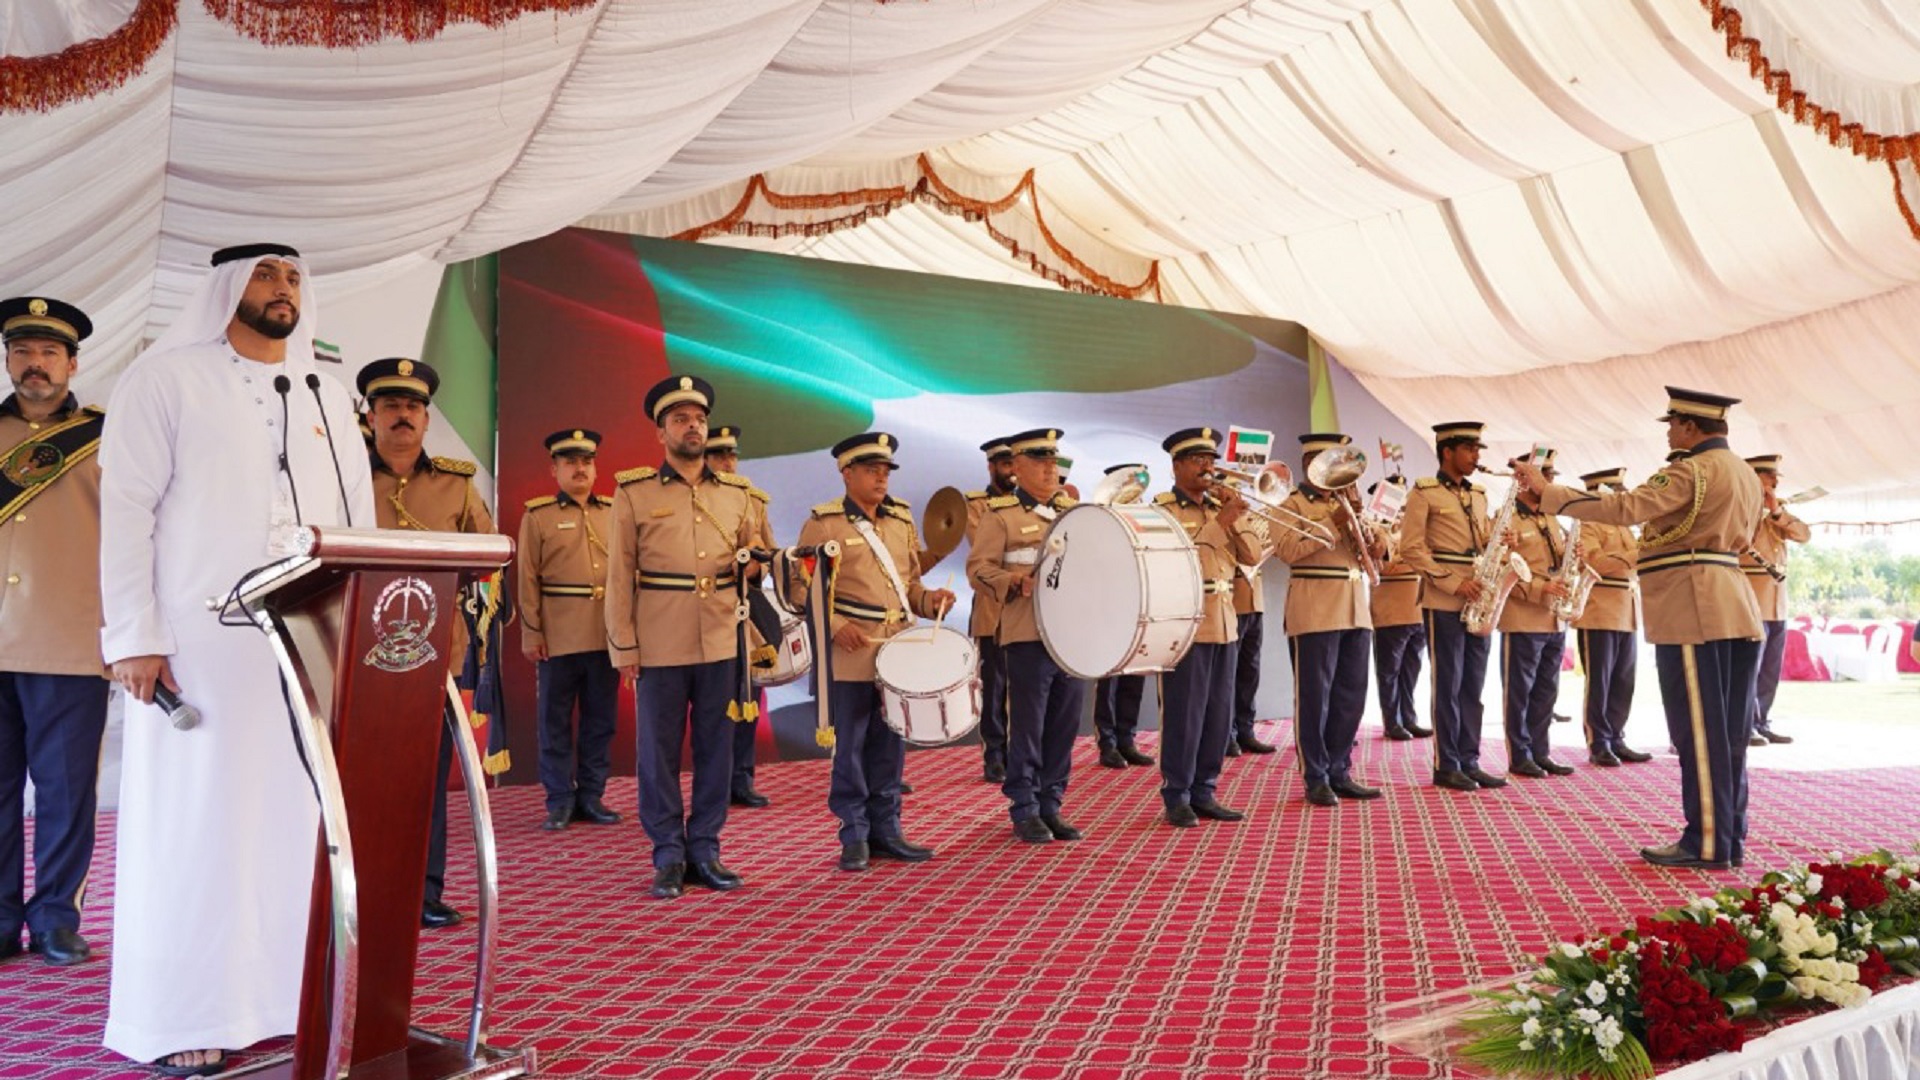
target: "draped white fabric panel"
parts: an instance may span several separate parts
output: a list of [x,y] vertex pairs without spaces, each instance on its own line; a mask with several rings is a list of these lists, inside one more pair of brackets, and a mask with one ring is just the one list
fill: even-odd
[[1904,985],[1875,996],[1858,1008],[1840,1009],[1792,1023],[1750,1042],[1737,1053],[1724,1053],[1660,1074],[1663,1080],[1907,1080],[1920,1075],[1920,986]]
[[[1551,438],[1577,461],[1646,460],[1659,448],[1646,423],[1666,381],[1745,395],[1743,448],[1785,451],[1796,478],[1834,488],[1920,489],[1919,396],[1908,329],[1920,314],[1920,250],[1891,198],[1892,175],[1779,116],[1695,0],[732,0],[608,0],[576,14],[529,16],[497,29],[458,24],[431,41],[345,50],[263,47],[182,0],[178,32],[123,88],[49,113],[0,115],[0,199],[15,210],[0,229],[0,288],[61,294],[97,316],[82,368],[97,382],[168,320],[213,246],[280,238],[305,250],[324,290],[497,250],[577,221],[665,236],[721,217],[758,172],[783,192],[912,184],[919,153],[966,195],[998,198],[1033,168],[1052,233],[1098,272],[1131,283],[1158,259],[1166,301],[1302,321],[1410,423],[1483,416],[1497,438]],[[1746,31],[1817,100],[1890,135],[1920,128],[1920,9],[1903,0],[1741,0]],[[978,226],[915,205],[855,230],[807,239],[725,241],[820,257],[1006,281],[1036,280]],[[135,0],[0,5],[0,49],[30,56],[112,30]],[[1026,204],[995,217],[994,226],[1059,268]]]

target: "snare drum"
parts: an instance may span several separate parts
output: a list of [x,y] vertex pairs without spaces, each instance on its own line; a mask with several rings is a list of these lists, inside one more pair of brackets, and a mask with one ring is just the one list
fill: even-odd
[[1154,504],[1104,505],[1083,503],[1066,510],[1049,529],[1035,573],[1035,606],[1039,635],[1055,662],[1070,675],[1086,679],[1171,670],[1188,652],[1203,617],[1203,589],[1199,562],[1192,541],[1178,522]]
[[963,738],[977,727],[981,718],[981,694],[976,646],[968,635],[943,627],[909,629],[883,642],[875,655],[875,681],[881,696],[883,721],[910,745],[939,746]]
[[777,645],[775,659],[771,668],[754,667],[750,669],[752,685],[760,687],[782,686],[804,677],[811,668],[813,660],[809,636],[804,618],[798,615],[782,613],[781,640]]

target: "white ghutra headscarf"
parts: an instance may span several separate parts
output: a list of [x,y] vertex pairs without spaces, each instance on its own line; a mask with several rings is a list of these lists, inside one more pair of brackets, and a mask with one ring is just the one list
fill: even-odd
[[319,320],[319,304],[307,266],[299,255],[265,254],[234,259],[214,266],[191,294],[176,319],[134,362],[181,347],[219,343],[224,338],[255,268],[264,259],[273,258],[296,267],[302,276],[298,320],[287,340],[287,360],[303,369],[310,366],[314,353],[315,328]]

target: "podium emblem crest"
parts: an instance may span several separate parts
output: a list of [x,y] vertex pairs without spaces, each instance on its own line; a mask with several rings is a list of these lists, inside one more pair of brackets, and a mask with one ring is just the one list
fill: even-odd
[[395,579],[382,589],[372,606],[371,616],[377,641],[364,660],[364,664],[389,673],[402,673],[416,669],[436,659],[437,653],[428,640],[437,618],[437,602],[430,587],[418,577],[407,576]]

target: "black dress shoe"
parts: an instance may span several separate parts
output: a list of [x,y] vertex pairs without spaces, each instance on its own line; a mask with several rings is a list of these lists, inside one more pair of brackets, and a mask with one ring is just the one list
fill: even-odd
[[609,809],[598,798],[579,803],[575,810],[573,819],[600,825],[611,825],[621,821],[621,815]]
[[867,845],[873,856],[888,858],[905,862],[923,862],[932,859],[935,853],[932,849],[914,844],[902,837],[875,836],[870,838]]
[[1242,812],[1225,806],[1214,800],[1204,800],[1191,803],[1191,813],[1199,817],[1214,821],[1231,822],[1243,820],[1246,815]]
[[62,927],[47,932],[30,934],[28,950],[40,954],[46,965],[60,967],[77,965],[91,957],[91,947],[76,930]]
[[1224,752],[1224,757],[1231,758],[1241,756],[1242,751],[1237,741],[1231,739],[1226,746]]
[[984,765],[982,780],[989,783],[1003,783],[1006,779],[1006,770],[1004,764],[999,762],[989,762]]
[[1563,714],[1555,711],[1552,715],[1552,721],[1562,723],[1571,723],[1572,717],[1568,714]]
[[1125,762],[1133,766],[1151,766],[1157,763],[1155,758],[1140,751],[1131,744],[1119,746],[1118,751]]
[[762,808],[770,805],[770,799],[750,787],[735,790],[730,793],[729,802],[733,805],[752,808]]
[[1388,726],[1384,732],[1384,738],[1395,741],[1410,741],[1415,737],[1408,731],[1398,726]]
[[1382,794],[1381,790],[1358,783],[1350,778],[1330,782],[1329,786],[1338,797],[1355,800],[1368,800],[1380,798]]
[[544,831],[563,831],[569,827],[573,817],[573,810],[564,809],[550,810],[541,827]]
[[1083,838],[1083,833],[1056,814],[1042,814],[1038,818],[1054,839],[1061,841],[1074,841]]
[[1624,745],[1614,751],[1614,756],[1624,763],[1642,763],[1653,760],[1653,754],[1635,750]]
[[17,928],[9,934],[0,935],[0,962],[20,955],[25,951],[20,938],[20,930]]
[[1248,754],[1259,755],[1271,754],[1276,751],[1276,747],[1260,740],[1254,736],[1247,736],[1236,739],[1236,744],[1238,748]]
[[1464,773],[1457,770],[1442,770],[1434,773],[1432,781],[1435,786],[1462,791],[1475,791],[1479,789],[1479,785]]
[[1500,788],[1506,786],[1508,782],[1504,777],[1495,776],[1477,767],[1463,770],[1465,776],[1472,780],[1481,788]]
[[1164,816],[1169,825],[1179,828],[1192,828],[1198,825],[1199,819],[1194,809],[1186,804],[1180,804],[1169,808]]
[[899,788],[901,794],[906,795],[914,793],[914,788],[912,784],[903,779],[900,783]]
[[1313,805],[1327,807],[1338,805],[1338,798],[1331,786],[1324,784],[1315,784],[1308,788],[1305,795],[1305,801]]
[[1530,760],[1524,759],[1511,764],[1508,771],[1508,775],[1535,779],[1547,777],[1548,773],[1544,768]]
[[717,859],[689,865],[686,875],[688,881],[702,885],[713,891],[723,892],[738,888],[744,884],[740,875],[725,867]]
[[681,897],[684,892],[687,867],[685,863],[677,862],[658,867],[649,894],[656,899],[669,899]]
[[1111,747],[1100,747],[1098,761],[1101,766],[1113,769],[1123,769],[1127,768],[1127,762],[1121,755],[1117,748]]
[[1770,729],[1762,729],[1759,733],[1767,742],[1777,744],[1790,744],[1794,741],[1793,737],[1778,733]]
[[1570,766],[1559,762],[1548,757],[1544,757],[1535,759],[1535,764],[1548,773],[1555,776],[1566,776],[1571,775],[1576,771]]
[[1039,817],[1031,817],[1014,822],[1013,827],[1014,834],[1021,840],[1028,843],[1045,843],[1053,841],[1055,835]]
[[1749,737],[1748,744],[1751,747],[1764,747],[1769,745],[1769,740],[1763,735],[1756,733]]
[[1427,738],[1433,736],[1433,729],[1415,724],[1406,725],[1405,730],[1415,738]]
[[465,917],[458,910],[438,900],[428,900],[423,903],[421,923],[424,928],[443,928],[459,924]]
[[1686,852],[1675,843],[1659,848],[1643,848],[1640,852],[1641,857],[1651,864],[1673,868],[1724,869],[1728,867],[1727,862],[1704,859],[1695,854]]
[[1597,766],[1606,767],[1618,767],[1622,761],[1610,751],[1604,750],[1590,751],[1590,763]]
[[869,868],[869,845],[865,840],[844,845],[837,865],[840,870],[851,872],[864,871]]

